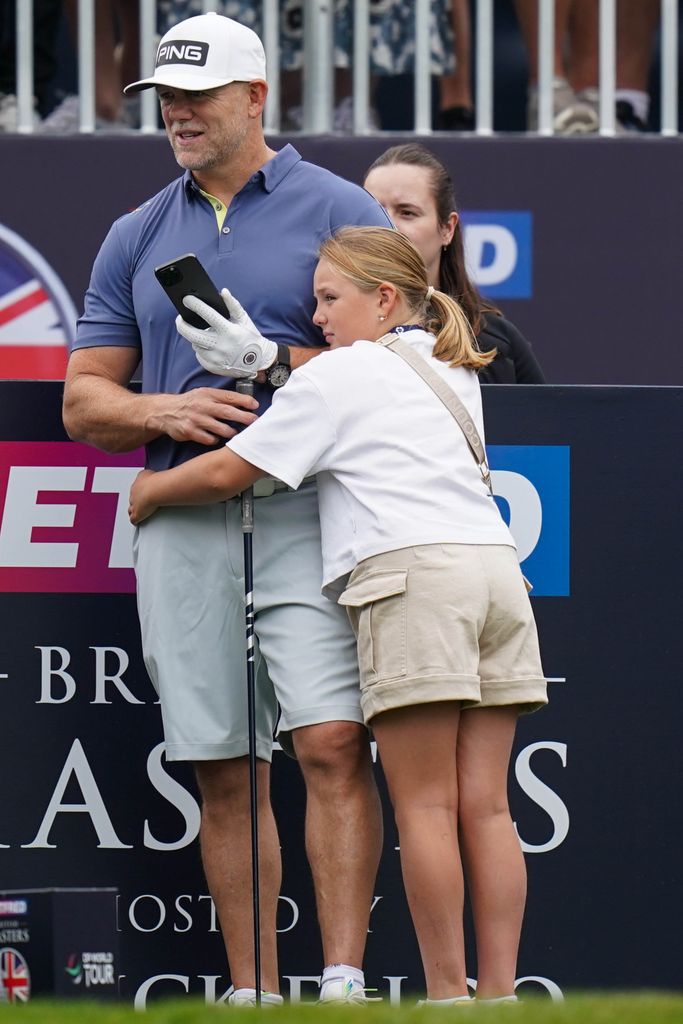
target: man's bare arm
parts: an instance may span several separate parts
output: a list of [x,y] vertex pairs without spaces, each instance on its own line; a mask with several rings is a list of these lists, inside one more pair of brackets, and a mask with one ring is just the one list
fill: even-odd
[[137,349],[108,346],[74,351],[70,357],[65,384],[63,418],[66,431],[73,440],[83,441],[109,452],[130,451],[164,434],[178,441],[194,441],[209,446],[221,439],[229,439],[237,432],[227,421],[245,424],[253,422],[256,417],[251,410],[257,408],[257,403],[247,396],[221,389],[199,388],[178,395],[168,394],[140,395],[129,390],[127,386],[139,360]]

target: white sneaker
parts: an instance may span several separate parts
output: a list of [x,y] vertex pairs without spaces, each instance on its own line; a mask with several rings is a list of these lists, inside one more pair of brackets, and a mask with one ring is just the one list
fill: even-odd
[[[63,134],[76,133],[80,131],[80,104],[78,95],[67,95],[61,102],[44,120],[42,124],[42,130],[48,134]],[[96,116],[95,128],[99,131],[124,132],[129,132],[133,129],[130,124],[125,121],[108,121]]]
[[426,999],[418,1001],[416,1005],[419,1008],[430,1006],[449,1008],[453,1006],[463,1006],[474,1005],[475,1000],[468,995],[463,995],[445,999],[435,1000]]
[[505,996],[485,999],[485,998],[472,1000],[480,1005],[492,1005],[505,1004],[512,1005],[516,1004],[520,1001],[515,994]]
[[[565,79],[555,78],[553,82],[553,128],[556,133],[564,135],[579,135],[595,133],[599,127],[599,120],[596,105],[592,100],[591,90],[584,90],[579,94],[575,94]],[[529,131],[538,131],[538,86],[529,88],[527,112],[527,127]]]
[[[18,131],[18,109],[17,98],[15,94],[0,93],[0,133],[5,132],[12,133]],[[40,118],[35,108],[36,101],[34,98],[33,123],[34,129],[40,122]]]
[[[241,988],[233,991],[228,998],[228,1004],[232,1006],[241,1007],[256,1007],[256,990],[253,988]],[[284,1001],[282,996],[274,993],[261,991],[261,1006],[278,1006],[283,1005]]]
[[359,982],[350,977],[331,978],[323,983],[320,994],[319,1003],[367,1005],[368,999],[365,994],[365,989]]

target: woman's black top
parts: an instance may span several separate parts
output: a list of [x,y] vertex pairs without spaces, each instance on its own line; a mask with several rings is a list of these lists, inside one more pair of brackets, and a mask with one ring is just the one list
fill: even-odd
[[535,357],[530,344],[515,326],[503,317],[493,312],[484,312],[483,316],[484,326],[477,337],[478,344],[482,351],[489,351],[495,347],[498,351],[493,362],[479,371],[479,379],[481,383],[490,384],[502,383],[541,384],[545,383],[545,377]]

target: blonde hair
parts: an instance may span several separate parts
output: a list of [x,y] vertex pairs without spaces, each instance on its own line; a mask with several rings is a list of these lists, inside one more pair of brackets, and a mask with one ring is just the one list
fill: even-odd
[[319,255],[363,291],[373,291],[386,281],[395,287],[413,316],[417,317],[427,330],[437,337],[431,354],[452,367],[461,366],[478,369],[489,364],[496,355],[496,349],[485,352],[480,351],[471,327],[463,311],[455,301],[443,292],[432,289],[428,297],[428,284],[426,267],[420,253],[406,237],[393,229],[376,227],[346,227],[321,244]]

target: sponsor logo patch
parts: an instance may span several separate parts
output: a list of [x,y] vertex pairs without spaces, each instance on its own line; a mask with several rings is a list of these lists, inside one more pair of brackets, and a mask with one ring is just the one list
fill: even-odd
[[172,64],[182,64],[196,66],[205,66],[208,56],[209,44],[205,42],[186,40],[174,40],[160,46],[157,53],[156,67]]

